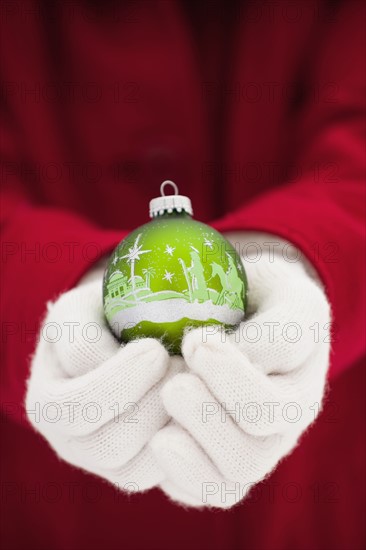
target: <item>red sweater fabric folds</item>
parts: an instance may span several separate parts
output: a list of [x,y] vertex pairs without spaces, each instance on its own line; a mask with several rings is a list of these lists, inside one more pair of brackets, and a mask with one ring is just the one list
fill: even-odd
[[[365,73],[363,66],[365,11],[362,1],[301,0],[297,2],[219,2],[140,1],[76,2],[22,0],[1,3],[1,62],[2,278],[1,282],[2,358],[1,373],[3,452],[3,529],[6,548],[69,549],[99,548],[250,549],[361,548],[365,544],[363,518],[364,403],[362,393],[365,346],[365,229]],[[128,497],[102,481],[59,461],[45,441],[33,432],[24,417],[23,404],[28,373],[46,303],[73,286],[99,258],[110,252],[127,232],[147,221],[148,201],[159,193],[160,182],[171,178],[192,201],[196,217],[221,231],[252,230],[272,233],[293,242],[315,266],[323,282],[332,307],[334,325],[328,396],[321,416],[291,456],[239,506],[228,512],[186,511],[170,503],[158,490]]]

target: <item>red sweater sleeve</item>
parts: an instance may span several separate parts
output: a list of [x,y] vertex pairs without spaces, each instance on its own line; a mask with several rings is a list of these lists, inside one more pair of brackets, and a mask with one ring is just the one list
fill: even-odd
[[7,219],[2,232],[2,266],[1,289],[2,345],[1,399],[4,412],[11,415],[15,420],[22,420],[22,403],[25,393],[25,382],[28,375],[30,357],[34,350],[41,321],[45,314],[47,302],[56,298],[60,293],[73,287],[86,271],[101,257],[110,252],[125,234],[118,232],[101,230],[76,215],[58,209],[34,207],[26,203],[19,203],[19,194],[16,201],[14,193],[1,196],[2,217]]
[[[324,283],[332,307],[334,332],[332,350],[331,375],[341,372],[365,353],[364,324],[365,298],[365,265],[364,261],[365,241],[364,221],[365,217],[365,126],[365,72],[363,68],[364,11],[360,2],[346,2],[343,9],[332,24],[328,34],[323,37],[324,44],[309,62],[314,71],[310,84],[311,93],[304,109],[301,114],[295,135],[298,151],[294,180],[231,213],[213,225],[220,231],[245,230],[263,231],[278,235],[294,243],[316,267]],[[317,89],[327,90],[326,97],[316,98],[313,92]]]

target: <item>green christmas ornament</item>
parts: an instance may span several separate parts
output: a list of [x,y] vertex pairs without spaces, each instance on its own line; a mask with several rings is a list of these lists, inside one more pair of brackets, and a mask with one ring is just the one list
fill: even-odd
[[[219,325],[229,329],[234,327],[243,319],[246,305],[247,278],[240,257],[233,246],[217,231],[206,225],[192,219],[192,206],[189,198],[178,194],[178,187],[168,179],[161,186],[161,196],[150,201],[150,216],[152,220],[131,233],[118,245],[110,258],[105,272],[103,284],[103,300],[105,316],[112,331],[118,339],[126,342],[143,337],[160,338],[171,354],[179,354],[182,339],[185,328],[207,325]],[[163,191],[168,184],[174,188],[175,195],[165,195]]]

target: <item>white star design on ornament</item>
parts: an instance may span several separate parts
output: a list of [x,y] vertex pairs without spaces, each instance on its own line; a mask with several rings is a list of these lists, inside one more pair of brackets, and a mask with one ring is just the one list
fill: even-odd
[[171,247],[171,246],[167,244],[166,246],[165,253],[171,255],[169,256],[173,256],[173,253],[175,249],[175,247]]
[[213,244],[212,241],[207,238],[205,238],[204,243],[204,245],[210,248],[211,249],[213,248]]
[[140,260],[140,255],[147,253],[152,251],[150,250],[141,250],[142,246],[143,245],[139,245],[139,242],[141,235],[140,233],[135,240],[135,241],[132,247],[129,247],[129,253],[121,257],[120,259],[122,259],[126,258],[128,262],[134,263],[136,261]]
[[172,280],[172,279],[174,275],[174,273],[170,273],[169,271],[165,270],[165,274],[163,278],[165,280],[169,281],[171,284]]
[[199,254],[199,250],[196,249],[198,248],[196,248],[192,245],[190,246],[191,248],[192,249]]
[[113,265],[115,266],[119,259],[120,258],[116,255],[115,255],[113,260],[112,261]]

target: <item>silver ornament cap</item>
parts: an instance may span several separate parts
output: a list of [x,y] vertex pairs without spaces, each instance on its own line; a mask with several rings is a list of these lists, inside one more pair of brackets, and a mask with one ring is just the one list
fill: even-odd
[[[191,201],[187,196],[180,195],[177,185],[172,180],[165,180],[160,187],[161,196],[151,200],[149,204],[149,209],[150,219],[166,213],[172,213],[175,209],[178,213],[184,211],[193,216],[193,211]],[[166,195],[164,190],[169,184],[174,190],[174,194]]]

